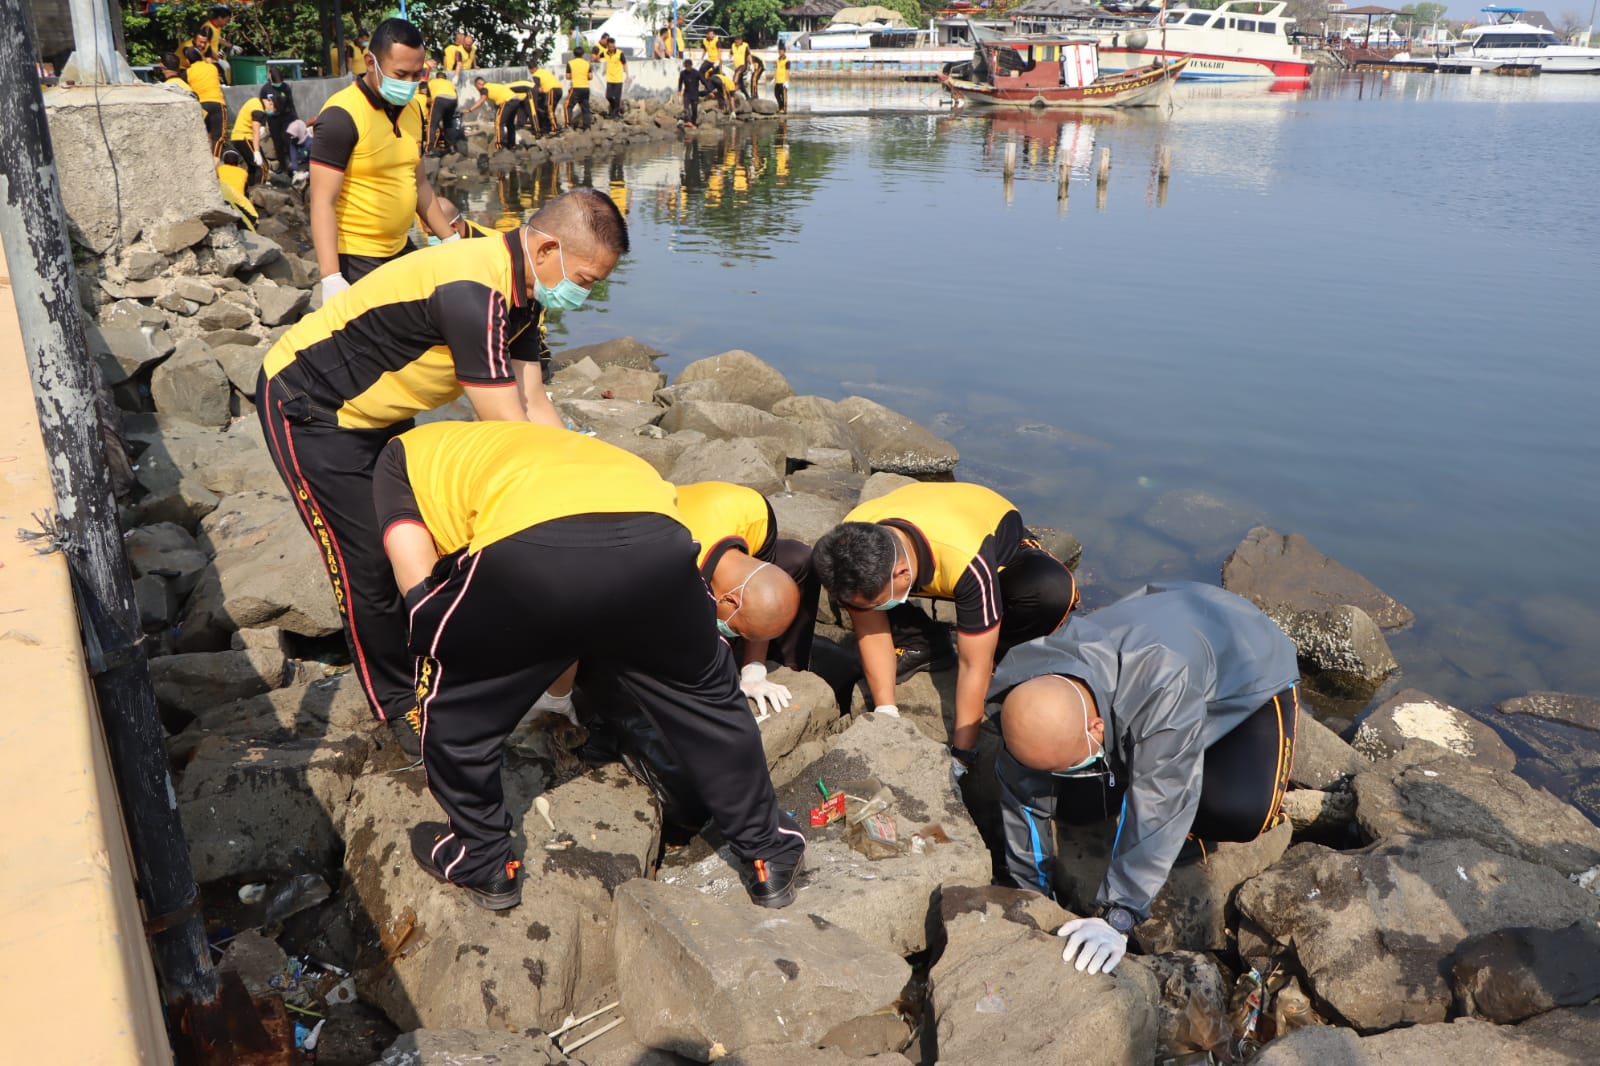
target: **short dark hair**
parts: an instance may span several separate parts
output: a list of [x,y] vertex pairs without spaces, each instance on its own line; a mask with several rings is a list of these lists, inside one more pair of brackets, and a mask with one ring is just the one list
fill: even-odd
[[581,187],[559,195],[547,202],[527,221],[528,225],[557,237],[570,235],[581,239],[586,236],[596,244],[620,257],[630,251],[630,240],[626,221],[610,197],[593,188]]
[[896,553],[894,535],[884,526],[862,522],[846,522],[835,527],[816,541],[813,550],[813,563],[820,581],[834,599],[858,604],[878,595],[892,577]]
[[184,48],[183,52],[184,56],[191,64],[203,61],[203,56],[200,50],[191,45]]
[[231,9],[225,5],[215,5],[210,10],[210,17],[214,18],[231,17]]
[[160,61],[162,67],[166,69],[175,71],[180,68],[180,61],[177,55],[172,52],[167,52],[162,54]]
[[369,39],[368,48],[375,56],[386,57],[394,45],[420,49],[424,48],[424,40],[421,30],[410,21],[399,18],[389,18],[380,23]]
[[683,65],[684,69],[692,70],[694,67],[693,61],[689,59],[685,59]]
[[220,160],[224,165],[238,166],[242,165],[242,157],[235,149],[227,149],[222,152]]
[[486,84],[486,78],[480,75],[474,78],[474,85],[477,86]]

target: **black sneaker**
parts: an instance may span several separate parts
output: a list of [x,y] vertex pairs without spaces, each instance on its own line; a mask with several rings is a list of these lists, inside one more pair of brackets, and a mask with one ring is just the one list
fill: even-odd
[[[804,868],[804,848],[792,861],[755,859],[741,873],[741,879],[752,903],[760,907],[777,909],[789,906],[796,899],[798,879]],[[786,814],[780,814],[779,818],[782,831],[804,838],[795,821]]]
[[388,718],[387,723],[391,737],[399,748],[412,759],[421,759],[421,735],[422,727],[420,710],[414,707],[400,716]]
[[953,651],[942,649],[938,652],[927,646],[896,647],[896,683],[902,683],[918,673],[925,671],[940,671],[949,669],[957,664],[958,660]]
[[453,836],[445,824],[436,822],[422,822],[411,830],[411,849],[414,859],[423,870],[439,882],[454,885],[466,891],[473,903],[484,909],[497,911],[515,908],[521,902],[521,886],[515,875],[522,865],[518,860],[511,860],[506,863],[503,876],[479,885],[459,884],[448,880],[434,853],[440,849],[449,854],[459,846],[446,838]]

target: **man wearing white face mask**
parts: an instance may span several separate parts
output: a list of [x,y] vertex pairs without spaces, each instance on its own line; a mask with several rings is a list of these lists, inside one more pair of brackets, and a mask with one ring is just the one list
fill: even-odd
[[580,188],[549,201],[525,226],[501,235],[432,246],[381,266],[290,329],[266,355],[256,389],[257,410],[272,457],[325,563],[344,622],[353,665],[375,716],[388,722],[401,749],[416,754],[420,729],[399,594],[382,550],[371,500],[372,470],[384,445],[413,425],[413,417],[465,395],[481,421],[530,421],[561,428],[564,423],[545,393],[543,368],[549,354],[542,335],[545,309],[580,307],[592,286],[609,275],[628,248],[627,225],[608,195]]
[[988,698],[1002,702],[999,719],[1004,744],[997,758],[1007,869],[1018,886],[1053,895],[1054,821],[1062,778],[1099,777],[1107,790],[1126,789],[1110,864],[1093,902],[1099,914],[1066,923],[1057,933],[1067,939],[1063,958],[1092,973],[1112,971],[1126,951],[1127,935],[1149,911],[1186,842],[1249,841],[1277,824],[1292,762],[1299,706],[1296,648],[1269,618],[1245,599],[1212,586],[1187,581],[1152,585],[1013,650],[994,678]]
[[320,292],[325,303],[377,267],[412,250],[407,237],[414,216],[420,216],[433,235],[448,240],[464,232],[459,217],[447,216],[420,162],[424,127],[422,107],[415,97],[418,85],[426,76],[422,33],[413,23],[397,18],[383,21],[369,39],[364,70],[348,86],[330,97],[318,116],[311,156],[309,200],[310,227],[322,283]]
[[1031,539],[1014,504],[983,486],[958,483],[916,483],[863,503],[814,545],[813,560],[821,580],[835,602],[849,610],[864,673],[877,713],[895,713],[896,643],[890,615],[914,595],[955,602],[958,670],[951,748],[953,785],[975,757],[985,693],[996,661],[1013,645],[1052,632],[1064,623],[1078,599],[1073,573]]

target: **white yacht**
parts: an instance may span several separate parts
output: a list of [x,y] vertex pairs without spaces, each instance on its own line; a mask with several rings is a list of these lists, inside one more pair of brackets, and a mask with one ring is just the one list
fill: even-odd
[[1168,8],[1164,18],[1130,31],[1101,29],[1093,33],[1099,41],[1102,70],[1119,71],[1155,62],[1169,63],[1184,56],[1192,57],[1182,76],[1186,79],[1235,80],[1252,79],[1309,80],[1313,66],[1287,34],[1295,19],[1286,14],[1286,1],[1227,0],[1215,9],[1193,8],[1183,5]]
[[1541,73],[1600,74],[1600,48],[1582,47],[1565,44],[1555,32],[1518,19],[1527,9],[1508,7],[1485,7],[1482,11],[1493,16],[1495,21],[1465,28],[1461,33],[1464,43],[1456,47],[1451,62],[1488,69],[1504,66],[1536,66]]

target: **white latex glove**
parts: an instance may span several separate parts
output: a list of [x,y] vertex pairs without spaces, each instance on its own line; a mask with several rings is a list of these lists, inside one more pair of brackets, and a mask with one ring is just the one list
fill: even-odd
[[900,714],[896,705],[880,705],[873,708],[873,713],[883,715],[887,717],[899,718]]
[[262,153],[258,150],[253,153],[253,160],[255,165],[259,168],[264,166],[264,159]]
[[950,785],[953,793],[958,800],[963,799],[960,784],[961,780],[969,771],[969,767],[958,759],[952,757],[950,763]]
[[754,662],[746,665],[740,670],[740,688],[744,695],[755,702],[757,710],[756,718],[763,721],[770,713],[778,713],[787,708],[792,700],[792,694],[786,687],[768,680],[764,663]]
[[1055,935],[1068,938],[1063,953],[1063,962],[1073,962],[1076,955],[1075,967],[1079,972],[1098,973],[1111,973],[1126,953],[1127,939],[1102,918],[1090,917],[1066,922],[1057,931]]
[[349,282],[338,272],[321,279],[321,293],[324,306],[335,296],[350,287]]
[[578,724],[577,717],[571,693],[560,697],[555,697],[546,692],[539,697],[531,709],[531,714],[536,717],[543,714],[558,715],[564,717],[574,725]]
[[461,234],[452,232],[450,235],[441,239],[439,243],[447,243],[461,239]]

